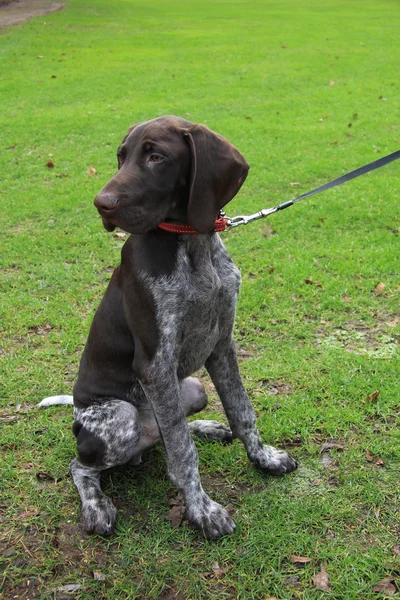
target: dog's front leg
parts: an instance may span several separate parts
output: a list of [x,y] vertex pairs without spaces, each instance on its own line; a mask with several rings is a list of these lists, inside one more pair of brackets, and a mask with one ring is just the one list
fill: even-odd
[[279,475],[293,471],[297,465],[295,460],[284,451],[263,444],[257,430],[255,412],[244,388],[240,375],[233,341],[220,342],[206,362],[206,367],[212,379],[224,407],[233,435],[243,442],[249,459],[257,468],[274,475]]
[[202,488],[199,475],[197,452],[186,422],[183,406],[180,397],[180,387],[176,375],[171,375],[177,371],[165,358],[154,362],[146,369],[145,376],[139,379],[145,394],[153,409],[154,413],[166,451],[169,475],[174,484],[183,492],[186,506],[186,515],[189,522],[201,530],[207,538],[215,539],[232,532],[235,528],[234,523],[227,511],[217,503],[211,500]]

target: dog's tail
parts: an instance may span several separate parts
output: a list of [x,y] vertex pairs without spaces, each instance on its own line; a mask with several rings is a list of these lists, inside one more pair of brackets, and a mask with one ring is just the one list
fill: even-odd
[[64,404],[72,405],[73,403],[73,397],[69,395],[57,395],[59,396],[55,396],[47,397],[37,404],[37,407],[46,407],[56,405],[66,405]]

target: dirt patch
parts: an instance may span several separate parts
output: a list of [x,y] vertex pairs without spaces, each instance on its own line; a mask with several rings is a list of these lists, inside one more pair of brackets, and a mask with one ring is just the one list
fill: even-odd
[[331,331],[321,328],[316,331],[318,338],[315,343],[321,345],[344,350],[345,352],[362,355],[367,355],[377,358],[392,358],[398,353],[399,343],[398,338],[386,327],[395,327],[398,323],[393,316],[392,322],[384,323],[377,322],[376,326],[372,327],[368,327],[364,323],[348,322],[338,329]]
[[0,0],[0,28],[16,25],[35,17],[43,15],[64,9],[68,4],[64,2],[53,2],[49,0]]

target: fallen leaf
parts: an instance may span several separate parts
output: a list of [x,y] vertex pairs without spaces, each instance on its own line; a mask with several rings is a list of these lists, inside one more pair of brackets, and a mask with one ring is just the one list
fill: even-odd
[[376,390],[376,391],[370,394],[366,397],[366,402],[371,403],[375,403],[378,398],[380,394],[380,390]]
[[389,327],[396,327],[398,325],[399,321],[397,317],[396,316],[393,320],[386,323]]
[[352,297],[345,295],[343,297],[343,302],[352,302]]
[[114,233],[114,237],[120,239],[125,239],[127,237],[127,233],[122,231],[117,231]]
[[103,581],[106,579],[106,575],[100,571],[93,571],[93,578],[94,580]]
[[318,283],[319,282],[315,282],[310,278],[303,281],[308,285],[313,285],[320,288],[322,287],[322,284]]
[[166,517],[166,519],[170,522],[172,527],[178,527],[181,525],[183,518],[184,511],[181,506],[173,506]]
[[400,554],[400,544],[398,544],[396,545],[391,548],[391,552],[395,554]]
[[217,577],[225,575],[229,569],[221,569],[219,563],[217,562],[215,562],[212,568],[212,570],[215,576],[217,576]]
[[367,451],[365,456],[367,461],[370,462],[372,462],[378,466],[384,466],[384,464],[385,464],[383,460],[372,453],[373,452]]
[[330,80],[329,85],[332,86],[336,83],[332,80]]
[[390,577],[386,578],[385,578],[380,582],[372,587],[373,591],[378,593],[383,592],[387,596],[391,596],[395,595],[397,591],[395,585],[393,584],[394,578]]
[[281,445],[286,448],[293,448],[301,446],[303,444],[303,440],[301,436],[297,436],[293,439],[283,440],[281,441]]
[[55,167],[54,166],[54,165],[53,161],[49,160],[48,160],[46,164],[46,167],[51,168]]
[[94,167],[90,167],[87,171],[87,174],[90,176],[92,176],[96,174],[96,169]]
[[55,591],[61,592],[65,592],[69,593],[70,592],[74,592],[79,590],[83,587],[79,584],[68,584],[57,588],[57,590]]
[[33,516],[37,515],[38,513],[37,509],[33,509],[29,510],[23,511],[22,512],[18,514],[17,519],[20,520],[24,520],[28,519]]
[[179,493],[175,498],[171,498],[168,502],[168,505],[171,506],[171,509],[166,517],[166,520],[170,521],[172,527],[179,527],[182,523],[185,512],[185,507],[182,496]]
[[344,445],[339,442],[335,440],[331,440],[331,441],[326,442],[322,445],[320,449],[320,453],[328,452],[334,449],[340,451],[344,450]]
[[36,476],[39,481],[52,481],[57,483],[57,482],[61,481],[62,477],[56,478],[52,475],[49,473],[43,472],[39,472],[35,474],[37,475]]
[[23,463],[23,468],[28,469],[32,468],[35,465],[31,462],[26,462],[28,463]]
[[297,186],[301,184],[301,182],[292,182],[288,185],[295,186]]
[[330,581],[329,575],[326,569],[326,565],[323,565],[320,572],[313,576],[312,578],[314,586],[318,589],[325,591],[331,591],[331,589],[329,585]]
[[311,558],[295,555],[289,555],[289,560],[295,564],[306,564],[310,563],[312,559]]
[[383,291],[385,288],[386,287],[384,283],[382,282],[381,282],[377,284],[375,288],[375,292],[379,293]]

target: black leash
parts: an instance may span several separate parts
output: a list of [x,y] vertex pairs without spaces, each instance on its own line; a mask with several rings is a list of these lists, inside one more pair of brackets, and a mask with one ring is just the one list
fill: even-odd
[[247,224],[255,220],[262,218],[279,211],[285,209],[306,198],[329,189],[337,186],[388,164],[400,158],[400,150],[399,150],[361,167],[335,179],[330,182],[316,188],[299,196],[293,200],[282,203],[272,208],[267,209],[263,209],[257,213],[247,216],[225,217],[227,222],[227,227],[234,227]]

